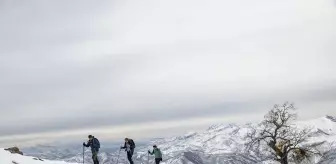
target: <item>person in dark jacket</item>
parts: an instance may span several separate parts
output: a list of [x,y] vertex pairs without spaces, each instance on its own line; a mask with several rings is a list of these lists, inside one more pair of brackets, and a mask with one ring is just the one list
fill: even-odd
[[91,149],[92,155],[92,157],[94,164],[99,164],[98,155],[99,150],[100,146],[99,140],[93,136],[91,135],[88,136],[89,139],[87,143],[85,143],[84,141],[83,146],[88,147],[92,148]]
[[149,150],[148,149],[148,153],[155,156],[155,162],[156,164],[160,164],[160,163],[162,160],[162,153],[160,149],[156,147],[158,146],[154,145],[153,147],[153,151],[152,152]]
[[124,146],[121,147],[121,149],[125,149],[125,150],[127,153],[127,157],[130,163],[130,164],[134,164],[134,163],[132,159],[132,157],[134,152],[135,146],[134,141],[131,139],[125,138],[125,141]]

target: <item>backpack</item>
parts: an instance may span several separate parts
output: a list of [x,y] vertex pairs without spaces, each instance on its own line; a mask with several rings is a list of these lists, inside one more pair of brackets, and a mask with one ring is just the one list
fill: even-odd
[[132,148],[135,148],[136,147],[134,142],[132,138],[131,140],[130,138],[129,143]]
[[99,149],[100,147],[100,143],[98,139],[97,138],[93,138],[93,143],[92,143],[94,147]]

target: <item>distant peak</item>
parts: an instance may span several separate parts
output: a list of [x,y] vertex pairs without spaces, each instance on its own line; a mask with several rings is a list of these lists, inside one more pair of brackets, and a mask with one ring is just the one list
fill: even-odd
[[210,128],[209,126],[207,130],[215,130],[219,128],[221,128],[225,125],[223,124],[213,124],[215,125],[211,125]]
[[336,122],[336,117],[330,116],[331,115],[326,115],[326,118],[334,122]]

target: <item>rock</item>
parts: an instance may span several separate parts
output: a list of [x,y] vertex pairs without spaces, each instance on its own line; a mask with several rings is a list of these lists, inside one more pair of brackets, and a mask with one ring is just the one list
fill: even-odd
[[23,155],[23,154],[19,149],[18,147],[10,147],[12,148],[3,149],[10,152],[13,154],[18,154]]
[[330,116],[331,115],[326,115],[326,118],[334,122],[336,122],[336,117]]
[[32,159],[36,160],[45,161],[39,158],[36,158],[36,157]]

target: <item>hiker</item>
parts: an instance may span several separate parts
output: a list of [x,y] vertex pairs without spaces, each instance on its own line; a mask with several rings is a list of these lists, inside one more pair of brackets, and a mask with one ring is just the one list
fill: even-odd
[[125,149],[125,150],[127,153],[127,157],[130,164],[134,164],[133,160],[132,159],[133,154],[134,152],[135,144],[133,140],[131,139],[125,138],[125,141],[124,146],[121,146],[121,149]]
[[99,164],[98,158],[98,154],[100,146],[100,143],[98,139],[91,135],[88,136],[89,139],[87,143],[87,145],[84,141],[83,146],[87,147],[91,147],[92,156],[93,162],[95,164]]
[[162,160],[162,153],[160,149],[156,147],[158,146],[154,145],[153,147],[153,151],[151,153],[149,149],[148,152],[148,153],[152,155],[155,155],[155,164],[160,164],[160,163]]

